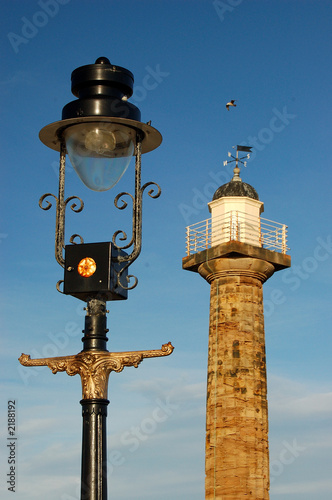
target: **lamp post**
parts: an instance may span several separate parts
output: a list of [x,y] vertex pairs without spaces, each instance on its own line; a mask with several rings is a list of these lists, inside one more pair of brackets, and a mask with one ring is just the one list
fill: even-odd
[[[121,372],[125,366],[137,367],[144,358],[167,356],[174,350],[171,343],[164,344],[160,350],[136,351],[115,353],[107,351],[106,301],[127,299],[128,291],[136,287],[138,278],[128,274],[128,268],[140,255],[142,238],[142,200],[144,191],[148,188],[148,196],[158,198],[161,192],[160,188],[154,181],[141,185],[141,154],[151,151],[159,146],[162,139],[160,133],[149,124],[142,123],[139,109],[127,101],[133,92],[133,74],[124,68],[112,65],[107,58],[101,57],[93,64],[77,68],[72,74],[72,92],[78,98],[63,107],[62,120],[46,126],[40,131],[40,139],[47,147],[60,152],[58,197],[48,192],[40,198],[39,205],[44,210],[49,210],[52,205],[50,198],[54,198],[56,202],[55,259],[64,269],[64,278],[57,283],[58,291],[87,302],[82,351],[75,355],[31,360],[30,355],[22,354],[18,361],[25,366],[48,366],[53,372],[64,371],[70,376],[80,374],[82,385],[82,404],[83,427],[81,483],[81,500],[107,500],[106,420],[108,400],[107,395],[108,378],[111,371]],[[65,214],[68,204],[74,212],[83,211],[83,201],[76,196],[65,197],[65,166],[67,153],[75,170],[85,185],[95,191],[104,191],[113,187],[126,171],[132,156],[135,156],[135,195],[123,192],[117,195],[114,201],[116,207],[123,211],[128,205],[125,196],[131,198],[133,206],[131,239],[123,230],[116,231],[109,242],[85,243],[80,235],[74,234],[69,239],[69,244],[65,246]]]

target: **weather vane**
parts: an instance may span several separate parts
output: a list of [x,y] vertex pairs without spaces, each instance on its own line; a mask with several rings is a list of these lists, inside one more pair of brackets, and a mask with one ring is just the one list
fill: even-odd
[[[230,151],[227,156],[234,159],[226,161],[223,162],[223,166],[226,166],[231,163],[235,162],[235,166],[234,171],[235,176],[233,177],[237,177],[239,181],[240,180],[239,175],[240,170],[238,166],[239,163],[243,164],[246,168],[247,162],[243,159],[249,159],[252,147],[250,146],[245,146],[237,145],[236,148],[236,156],[233,156]],[[241,158],[240,159],[238,155],[239,151],[249,153]],[[233,146],[233,149],[235,149],[235,146]]]

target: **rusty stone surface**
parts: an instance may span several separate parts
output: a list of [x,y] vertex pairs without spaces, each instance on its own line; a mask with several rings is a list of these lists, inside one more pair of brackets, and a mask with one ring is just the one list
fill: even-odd
[[233,259],[227,258],[217,259],[201,264],[197,271],[211,283],[208,367],[206,429],[206,499],[240,500],[246,498],[269,500],[269,466],[267,388],[262,283],[272,275],[275,269],[270,262],[245,257]]

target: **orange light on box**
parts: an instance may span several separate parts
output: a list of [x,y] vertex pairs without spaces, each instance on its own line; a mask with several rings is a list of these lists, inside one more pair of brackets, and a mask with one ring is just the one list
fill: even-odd
[[85,277],[89,277],[93,275],[95,273],[96,269],[96,263],[93,258],[87,257],[86,257],[79,262],[78,267],[78,272],[80,276]]

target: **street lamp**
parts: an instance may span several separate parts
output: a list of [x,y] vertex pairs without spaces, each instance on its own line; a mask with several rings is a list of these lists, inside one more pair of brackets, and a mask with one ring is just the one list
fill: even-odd
[[[53,204],[48,200],[53,197],[56,203],[55,258],[64,269],[64,278],[57,283],[58,291],[87,302],[82,352],[75,355],[31,360],[30,355],[22,354],[18,361],[25,366],[48,366],[53,372],[64,371],[70,376],[80,374],[82,385],[82,404],[83,426],[81,488],[81,500],[107,500],[106,420],[108,400],[107,396],[108,378],[111,371],[121,372],[125,366],[137,366],[145,358],[168,356],[173,350],[171,343],[164,344],[160,350],[136,351],[113,353],[107,350],[106,301],[127,299],[128,291],[136,287],[138,278],[128,274],[128,268],[140,255],[142,238],[142,199],[145,189],[149,188],[148,195],[154,199],[160,197],[161,189],[154,181],[141,185],[141,155],[157,148],[162,140],[160,133],[148,123],[141,123],[140,109],[127,101],[133,92],[133,74],[125,68],[113,65],[104,57],[99,57],[94,64],[79,67],[72,72],[72,93],[79,98],[64,106],[61,120],[46,126],[40,131],[40,139],[47,146],[60,153],[58,197],[48,192],[40,198],[39,205],[44,210],[49,210]],[[123,230],[116,231],[109,242],[85,243],[80,235],[75,234],[70,237],[69,244],[65,245],[65,212],[68,204],[74,212],[83,211],[83,201],[76,196],[64,197],[66,153],[79,177],[86,186],[95,191],[104,191],[112,188],[120,179],[128,167],[131,157],[135,155],[135,196],[125,192],[118,194],[113,202],[120,211],[128,206],[125,196],[131,198],[133,206],[131,239]]]

